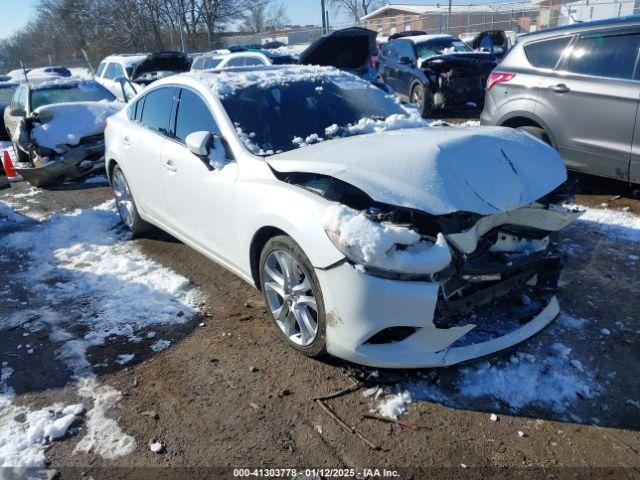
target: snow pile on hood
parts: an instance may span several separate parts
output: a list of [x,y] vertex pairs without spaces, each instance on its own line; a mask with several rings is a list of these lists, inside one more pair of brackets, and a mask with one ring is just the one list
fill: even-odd
[[258,85],[263,88],[271,88],[275,86],[300,81],[314,81],[324,79],[338,79],[363,81],[354,76],[331,67],[305,66],[294,65],[285,67],[267,67],[259,70],[243,71],[224,70],[219,72],[192,72],[185,74],[199,80],[221,98],[232,94],[237,90],[246,88],[254,85]]
[[408,228],[385,223],[379,223],[372,220],[362,213],[342,205],[334,204],[327,208],[324,219],[324,227],[334,242],[354,262],[386,270],[408,273],[425,274],[437,272],[448,266],[451,261],[450,251],[443,235],[439,233],[435,243],[422,240],[420,234]]
[[407,110],[407,114],[394,114],[384,119],[362,118],[355,124],[342,128],[335,124],[330,126],[325,129],[325,135],[328,137],[348,136],[353,135],[366,134],[410,128],[417,128],[431,126],[433,122],[428,121],[422,118],[418,111]]
[[99,101],[101,102],[76,102],[53,104],[40,107],[33,112],[40,116],[41,123],[35,122],[31,134],[31,138],[37,145],[54,150],[61,154],[65,151],[62,145],[74,146],[79,144],[83,137],[94,135],[102,132],[107,118],[121,110],[125,104],[120,102]]

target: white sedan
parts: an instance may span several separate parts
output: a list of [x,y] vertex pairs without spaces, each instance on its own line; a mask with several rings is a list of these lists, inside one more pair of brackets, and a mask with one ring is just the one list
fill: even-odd
[[375,87],[357,77],[331,68],[288,66],[184,74],[160,80],[134,98],[127,108],[109,119],[106,131],[107,171],[123,223],[137,236],[153,225],[168,232],[261,290],[284,341],[310,357],[328,354],[365,365],[393,368],[447,366],[490,354],[527,339],[551,322],[560,310],[555,294],[561,264],[551,249],[549,235],[573,221],[578,214],[558,205],[568,198],[562,188],[567,173],[556,151],[526,133],[504,128],[434,126]]

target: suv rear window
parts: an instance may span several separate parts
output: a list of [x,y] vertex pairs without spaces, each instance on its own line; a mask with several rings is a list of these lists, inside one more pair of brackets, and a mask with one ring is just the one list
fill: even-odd
[[602,35],[592,34],[581,38],[573,50],[567,70],[576,73],[610,78],[629,79],[633,78],[640,45],[640,34],[612,35]]
[[555,67],[564,50],[568,45],[572,37],[564,37],[532,43],[524,46],[524,50],[527,57],[532,66],[539,68],[547,68],[551,69]]

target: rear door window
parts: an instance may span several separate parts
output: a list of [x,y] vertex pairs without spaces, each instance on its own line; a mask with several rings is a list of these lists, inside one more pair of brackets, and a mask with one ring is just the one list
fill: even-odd
[[563,37],[532,43],[524,46],[524,50],[527,57],[532,66],[539,68],[544,68],[551,69],[555,68],[564,51],[568,46],[572,38],[573,37]]
[[103,63],[100,63],[96,72],[96,76],[99,77],[101,77],[106,67],[106,63],[105,62],[101,62]]
[[256,57],[247,57],[245,60],[245,66],[264,66],[265,62],[260,58]]
[[227,64],[227,67],[240,67],[245,66],[245,58],[243,57],[237,57],[229,60]]
[[621,79],[633,79],[640,47],[640,32],[631,34],[590,34],[582,36],[573,50],[566,69],[570,72],[594,76]]
[[170,137],[172,136],[172,131],[170,127],[173,105],[173,101],[177,90],[173,87],[164,87],[152,91],[145,96],[145,100],[141,118],[141,123],[146,127],[163,135]]
[[199,95],[192,91],[187,89],[182,89],[178,107],[176,121],[175,138],[184,143],[189,134],[200,131],[213,132],[218,133],[218,127],[211,112],[204,101]]

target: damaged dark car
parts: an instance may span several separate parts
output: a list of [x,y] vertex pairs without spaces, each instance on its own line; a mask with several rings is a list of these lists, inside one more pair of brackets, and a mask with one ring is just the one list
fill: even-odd
[[58,80],[35,84],[22,84],[16,89],[10,105],[5,109],[4,120],[12,141],[16,160],[16,172],[26,181],[37,187],[47,187],[70,181],[78,181],[104,168],[104,125],[107,118],[120,110],[123,105],[107,90],[95,81],[85,80]]
[[421,35],[392,40],[384,45],[378,57],[378,72],[380,79],[390,86],[401,99],[417,105],[424,118],[447,112],[472,111],[480,111],[483,105],[487,78],[498,62],[495,51],[475,51],[465,43],[456,37],[449,35]]

